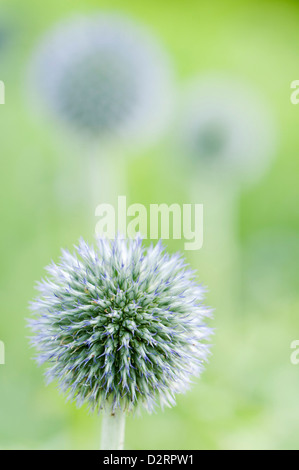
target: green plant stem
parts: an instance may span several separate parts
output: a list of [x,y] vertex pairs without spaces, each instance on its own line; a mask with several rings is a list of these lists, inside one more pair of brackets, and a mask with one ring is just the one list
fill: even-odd
[[101,450],[123,450],[124,446],[125,417],[125,413],[117,410],[116,412],[106,411],[103,412],[102,429]]

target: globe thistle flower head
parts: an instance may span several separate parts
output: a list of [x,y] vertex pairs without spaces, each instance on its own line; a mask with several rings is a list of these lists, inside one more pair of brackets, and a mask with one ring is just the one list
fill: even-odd
[[63,22],[47,35],[41,43],[35,55],[30,68],[31,93],[44,103],[45,107],[58,122],[82,137],[103,142],[115,139],[128,141],[151,137],[160,132],[166,120],[171,100],[170,95],[171,74],[166,57],[152,37],[139,26],[125,17],[115,14],[95,14],[88,16],[75,16]]
[[223,76],[212,76],[200,80],[190,87],[189,96],[186,101],[182,119],[180,122],[182,151],[198,162],[201,169],[224,175],[232,176],[236,179],[245,179],[250,180],[257,177],[265,170],[274,151],[276,132],[272,117],[262,98],[254,91],[236,79]]
[[201,373],[209,353],[209,338],[211,331],[206,321],[212,312],[204,304],[204,288],[196,282],[195,275],[188,267],[181,256],[167,254],[161,243],[145,249],[141,238],[124,239],[119,236],[114,241],[98,237],[95,246],[90,246],[82,238],[74,252],[63,251],[59,264],[52,263],[47,269],[50,276],[38,284],[40,295],[31,305],[36,317],[28,321],[34,333],[32,344],[38,351],[37,362],[48,364],[46,375],[49,381],[57,380],[61,390],[80,405],[87,403],[92,410],[111,409],[132,410],[143,406],[151,412],[157,404],[170,406],[175,404],[175,394],[184,392],[189,386],[193,377]]

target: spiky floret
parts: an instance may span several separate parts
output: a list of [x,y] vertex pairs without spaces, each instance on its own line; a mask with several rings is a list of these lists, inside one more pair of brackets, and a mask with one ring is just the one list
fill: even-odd
[[113,242],[101,237],[97,239],[95,247],[88,245],[82,238],[73,254],[63,250],[59,265],[53,263],[46,269],[51,276],[38,284],[40,295],[31,305],[37,317],[29,321],[34,334],[31,342],[38,350],[37,362],[49,364],[46,374],[49,380],[58,379],[61,390],[80,405],[87,401],[92,410],[107,407],[113,409],[131,410],[142,403],[150,412],[156,403],[170,406],[175,404],[174,395],[187,389],[193,377],[201,373],[209,352],[208,339],[211,331],[205,322],[211,311],[204,305],[204,288],[196,282],[194,272],[189,269],[180,254],[168,255],[160,242],[146,249],[141,238],[127,240],[117,237]]

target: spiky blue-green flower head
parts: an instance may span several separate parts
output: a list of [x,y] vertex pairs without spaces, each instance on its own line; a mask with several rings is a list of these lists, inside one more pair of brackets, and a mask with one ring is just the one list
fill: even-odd
[[31,304],[36,316],[29,322],[34,334],[31,342],[38,350],[37,362],[48,364],[46,375],[50,381],[57,379],[61,390],[80,405],[86,402],[92,410],[105,408],[131,410],[143,404],[149,412],[158,404],[173,406],[175,394],[186,390],[194,376],[198,376],[202,371],[209,352],[210,327],[205,323],[211,312],[204,304],[204,288],[196,282],[194,272],[189,269],[180,254],[168,255],[160,242],[146,249],[141,239],[124,239],[118,237],[112,241],[99,237],[94,248],[81,239],[74,252],[63,251],[59,264],[53,264],[48,267],[49,277],[37,285],[41,295]]
[[171,98],[171,74],[166,55],[152,37],[141,27],[124,16],[110,13],[71,17],[57,26],[41,41],[30,68],[30,76],[32,96],[37,96],[40,103],[44,104],[56,120],[81,136],[102,141],[119,138],[123,140],[140,139],[145,135],[151,136],[160,131],[167,120]]

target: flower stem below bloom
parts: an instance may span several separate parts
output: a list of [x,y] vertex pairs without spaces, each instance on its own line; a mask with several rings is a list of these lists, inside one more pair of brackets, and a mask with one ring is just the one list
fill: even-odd
[[125,412],[118,410],[114,412],[108,411],[103,411],[102,430],[101,446],[101,450],[123,450],[124,446],[125,417]]

